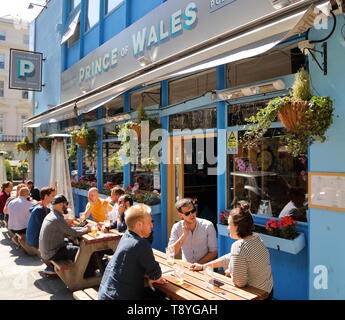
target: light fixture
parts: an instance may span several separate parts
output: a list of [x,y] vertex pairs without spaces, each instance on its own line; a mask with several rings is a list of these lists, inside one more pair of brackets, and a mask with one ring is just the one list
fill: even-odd
[[220,92],[218,92],[218,97],[220,100],[224,100],[237,99],[242,97],[255,95],[259,94],[263,94],[271,92],[285,89],[285,83],[281,80],[276,80],[272,81],[266,82],[251,86],[229,90],[225,90]]
[[142,56],[137,59],[137,60],[139,64],[143,67],[144,67],[152,63],[153,62],[150,58],[143,56]]
[[291,4],[295,3],[296,2],[300,0],[270,0],[272,5],[275,9],[280,9],[290,5]]
[[30,3],[27,8],[28,9],[33,9],[35,5],[36,6],[39,6],[44,8],[47,9],[47,6],[33,3]]

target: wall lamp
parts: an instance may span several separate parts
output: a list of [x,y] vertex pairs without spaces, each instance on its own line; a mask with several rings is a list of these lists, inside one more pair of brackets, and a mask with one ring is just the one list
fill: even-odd
[[27,8],[28,9],[33,9],[35,5],[36,6],[39,6],[44,8],[47,9],[47,6],[33,3],[30,3]]
[[263,94],[275,91],[282,90],[286,88],[285,83],[281,80],[273,80],[275,81],[270,81],[247,87],[229,90],[225,90],[217,93],[220,100],[224,100],[237,99],[242,97],[260,94]]

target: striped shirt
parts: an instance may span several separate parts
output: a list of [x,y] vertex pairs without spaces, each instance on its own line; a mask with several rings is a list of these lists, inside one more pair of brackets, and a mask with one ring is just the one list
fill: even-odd
[[229,269],[233,281],[236,286],[242,287],[249,285],[263,290],[269,293],[272,291],[273,283],[270,259],[268,250],[259,236],[254,236],[253,238],[247,239],[242,239],[237,241],[232,244],[231,251],[229,254],[225,255],[219,259],[222,264],[224,269]]

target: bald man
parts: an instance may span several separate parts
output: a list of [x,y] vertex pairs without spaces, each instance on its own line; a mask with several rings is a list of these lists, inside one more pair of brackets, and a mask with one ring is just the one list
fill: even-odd
[[144,287],[144,278],[148,278],[149,287],[153,288],[153,283],[167,283],[161,278],[162,273],[159,264],[155,261],[150,243],[146,239],[151,233],[153,226],[149,207],[143,204],[139,204],[129,208],[125,213],[125,221],[127,226],[127,230],[122,237],[116,250],[104,273],[99,290],[99,300],[135,300],[151,298],[156,299],[162,298],[162,296],[154,296],[153,291]]
[[88,203],[87,203],[85,212],[82,213],[81,216],[82,219],[87,219],[90,215],[91,214],[93,220],[98,223],[99,222],[104,222],[106,219],[106,213],[112,209],[108,201],[100,199],[99,197],[99,193],[97,188],[91,188],[88,192]]

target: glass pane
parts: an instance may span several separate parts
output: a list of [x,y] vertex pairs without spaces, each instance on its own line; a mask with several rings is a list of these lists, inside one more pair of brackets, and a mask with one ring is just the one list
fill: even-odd
[[100,0],[89,0],[88,3],[88,12],[87,16],[86,25],[85,31],[86,31],[93,27],[99,21],[100,7]]
[[209,108],[211,109],[200,110],[186,113],[178,114],[173,115],[169,117],[169,130],[171,131],[174,129],[188,129],[192,130],[197,129],[208,129],[216,127],[216,108]]
[[108,143],[103,143],[103,181],[105,185],[108,182],[112,184],[113,185],[123,185],[123,175],[122,168],[118,167],[113,159],[113,158],[116,154],[120,148],[120,142],[106,142]]
[[142,90],[138,90],[131,94],[130,101],[131,99],[131,108],[132,110],[136,110],[139,106],[142,100],[142,102],[144,107],[146,107],[156,105],[160,105],[160,85],[155,85],[157,86],[150,87]]
[[117,131],[116,124],[112,124],[103,127],[103,140],[115,138],[117,138],[116,129]]
[[212,69],[200,73],[169,82],[169,104],[176,104],[180,102],[195,98],[200,97],[209,92],[216,89],[216,69]]
[[155,190],[154,189],[154,179],[153,181],[154,173],[152,172],[147,172],[138,165],[131,165],[131,186],[135,186],[137,183],[140,190],[151,191]]
[[[245,150],[239,142],[239,152],[235,155],[228,155],[228,207],[232,208],[240,200],[244,200],[249,202],[251,206],[251,210],[253,214],[261,213],[267,216],[271,216],[278,217],[280,213],[290,200],[289,195],[290,188],[302,188],[307,199],[308,182],[307,175],[308,166],[306,157],[293,158],[287,151],[283,144],[282,139],[286,131],[280,128],[278,129],[270,129],[258,147]],[[300,212],[304,214],[304,218],[298,219],[306,222],[306,207],[301,207]],[[243,137],[244,132],[242,130],[239,134],[239,140]],[[304,206],[308,204],[304,202]]]
[[124,0],[107,0],[106,13],[106,14],[108,13],[120,4],[124,2]]
[[115,116],[115,115],[123,112],[124,103],[124,99],[122,95],[121,97],[116,98],[107,103],[104,107],[105,107],[106,114],[106,118]]

